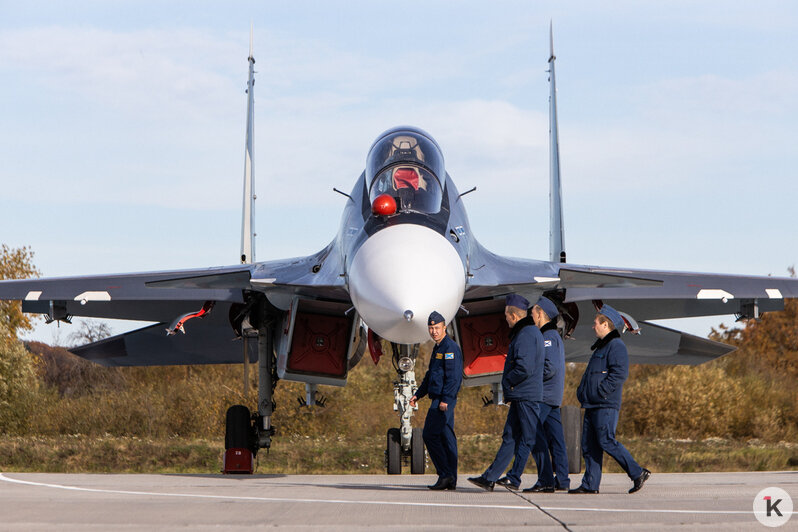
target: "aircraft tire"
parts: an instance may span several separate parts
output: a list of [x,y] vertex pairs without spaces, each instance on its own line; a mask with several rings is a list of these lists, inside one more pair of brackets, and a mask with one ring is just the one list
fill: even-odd
[[397,428],[392,428],[387,431],[387,473],[391,475],[397,474],[401,474],[401,439],[400,430]]
[[562,422],[568,460],[568,467],[570,475],[580,473],[582,466],[582,454],[581,443],[583,416],[583,412],[581,408],[571,405],[566,405],[561,408]]
[[250,419],[250,411],[246,406],[240,405],[233,405],[227,410],[226,417],[225,444],[225,449],[237,448],[250,449],[251,426]]
[[415,427],[412,431],[411,442],[411,474],[425,474],[426,461],[424,445],[422,434],[423,429],[419,427]]

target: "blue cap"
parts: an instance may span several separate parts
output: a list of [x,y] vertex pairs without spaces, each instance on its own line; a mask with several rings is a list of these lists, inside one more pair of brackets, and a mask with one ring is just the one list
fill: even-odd
[[518,294],[510,294],[506,296],[506,306],[512,306],[523,310],[527,310],[530,306],[529,300]]
[[610,306],[605,303],[599,311],[599,313],[604,315],[611,320],[616,329],[619,333],[623,331],[624,321],[622,317],[619,312]]
[[442,315],[436,311],[434,311],[429,315],[428,322],[428,326],[434,325],[438,323],[445,322],[445,321]]
[[549,299],[545,297],[541,296],[535,304],[543,310],[550,319],[554,319],[559,313],[557,308],[555,304]]

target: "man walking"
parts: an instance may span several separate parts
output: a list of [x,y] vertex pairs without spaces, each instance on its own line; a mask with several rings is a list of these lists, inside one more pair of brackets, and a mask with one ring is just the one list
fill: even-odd
[[582,438],[582,451],[585,462],[585,472],[580,486],[568,492],[572,494],[598,494],[602,474],[603,454],[605,452],[614,458],[634,483],[629,493],[639,491],[651,474],[647,469],[641,468],[624,446],[614,438],[621,405],[623,383],[628,377],[628,351],[620,336],[624,324],[623,317],[613,308],[604,303],[594,320],[593,328],[598,340],[592,345],[593,353],[588,363],[577,391],[577,397],[585,411]]
[[538,420],[539,403],[542,399],[542,378],[544,355],[542,334],[528,315],[529,301],[517,294],[511,294],[506,297],[505,318],[510,328],[510,343],[505,362],[502,380],[504,398],[510,405],[502,437],[502,442],[493,462],[481,476],[469,478],[470,482],[487,491],[493,491],[496,482],[509,464],[514,455],[518,461],[518,454],[526,447],[527,451],[533,447]]
[[[565,359],[563,342],[557,329],[555,320],[559,313],[555,303],[546,297],[540,297],[532,309],[531,314],[536,325],[541,331],[544,343],[543,399],[540,405],[539,422],[536,433],[536,440],[532,452],[538,471],[538,478],[536,484],[522,491],[529,493],[552,493],[556,490],[567,491],[570,484],[567,453],[560,412],[560,408],[564,392],[565,368]],[[526,462],[518,460],[525,458],[522,454],[516,460],[506,478],[506,482],[498,481],[511,489],[517,489]]]

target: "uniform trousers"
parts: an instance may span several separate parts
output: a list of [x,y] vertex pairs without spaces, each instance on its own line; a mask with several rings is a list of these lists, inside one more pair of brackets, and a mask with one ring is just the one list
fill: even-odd
[[[538,479],[536,485],[547,487],[553,486],[560,489],[568,489],[570,485],[567,452],[559,407],[540,402],[539,423],[537,427],[535,442],[532,452],[538,471]],[[523,472],[530,453],[528,448],[524,447],[519,452],[507,477],[516,485],[520,485]],[[554,473],[556,473],[556,486],[555,482]]]
[[591,408],[585,410],[582,438],[582,452],[585,462],[585,472],[581,483],[582,487],[591,490],[598,490],[602,475],[603,453],[605,452],[615,459],[632,481],[639,478],[642,473],[642,469],[623,445],[614,438],[619,415],[619,410],[612,408]]
[[536,401],[511,400],[502,437],[502,442],[493,462],[482,475],[486,480],[494,482],[500,478],[514,456],[518,461],[518,454],[526,448],[525,462],[530,450],[534,444],[537,426],[540,403]]
[[435,467],[440,478],[457,478],[457,466],[458,458],[457,443],[454,428],[454,418],[455,402],[449,403],[445,412],[439,409],[440,400],[436,399],[432,401],[426,417],[422,434],[429,456]]

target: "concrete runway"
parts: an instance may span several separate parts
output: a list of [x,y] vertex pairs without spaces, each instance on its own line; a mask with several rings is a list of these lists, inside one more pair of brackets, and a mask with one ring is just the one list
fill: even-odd
[[[471,485],[462,474],[457,492],[431,492],[425,488],[435,480],[435,476],[337,475],[256,475],[252,476],[0,473],[0,530],[149,530],[227,530],[275,527],[295,529],[353,530],[364,529],[441,530],[470,529],[507,531],[535,527],[557,530],[595,530],[684,528],[764,530],[752,513],[754,496],[765,487],[781,487],[798,503],[798,472],[655,474],[638,494],[626,494],[631,482],[623,474],[605,474],[599,495],[538,494],[534,496],[512,493],[501,487],[489,494]],[[794,517],[778,530],[798,530],[798,518]],[[571,482],[578,486],[580,474]]]

